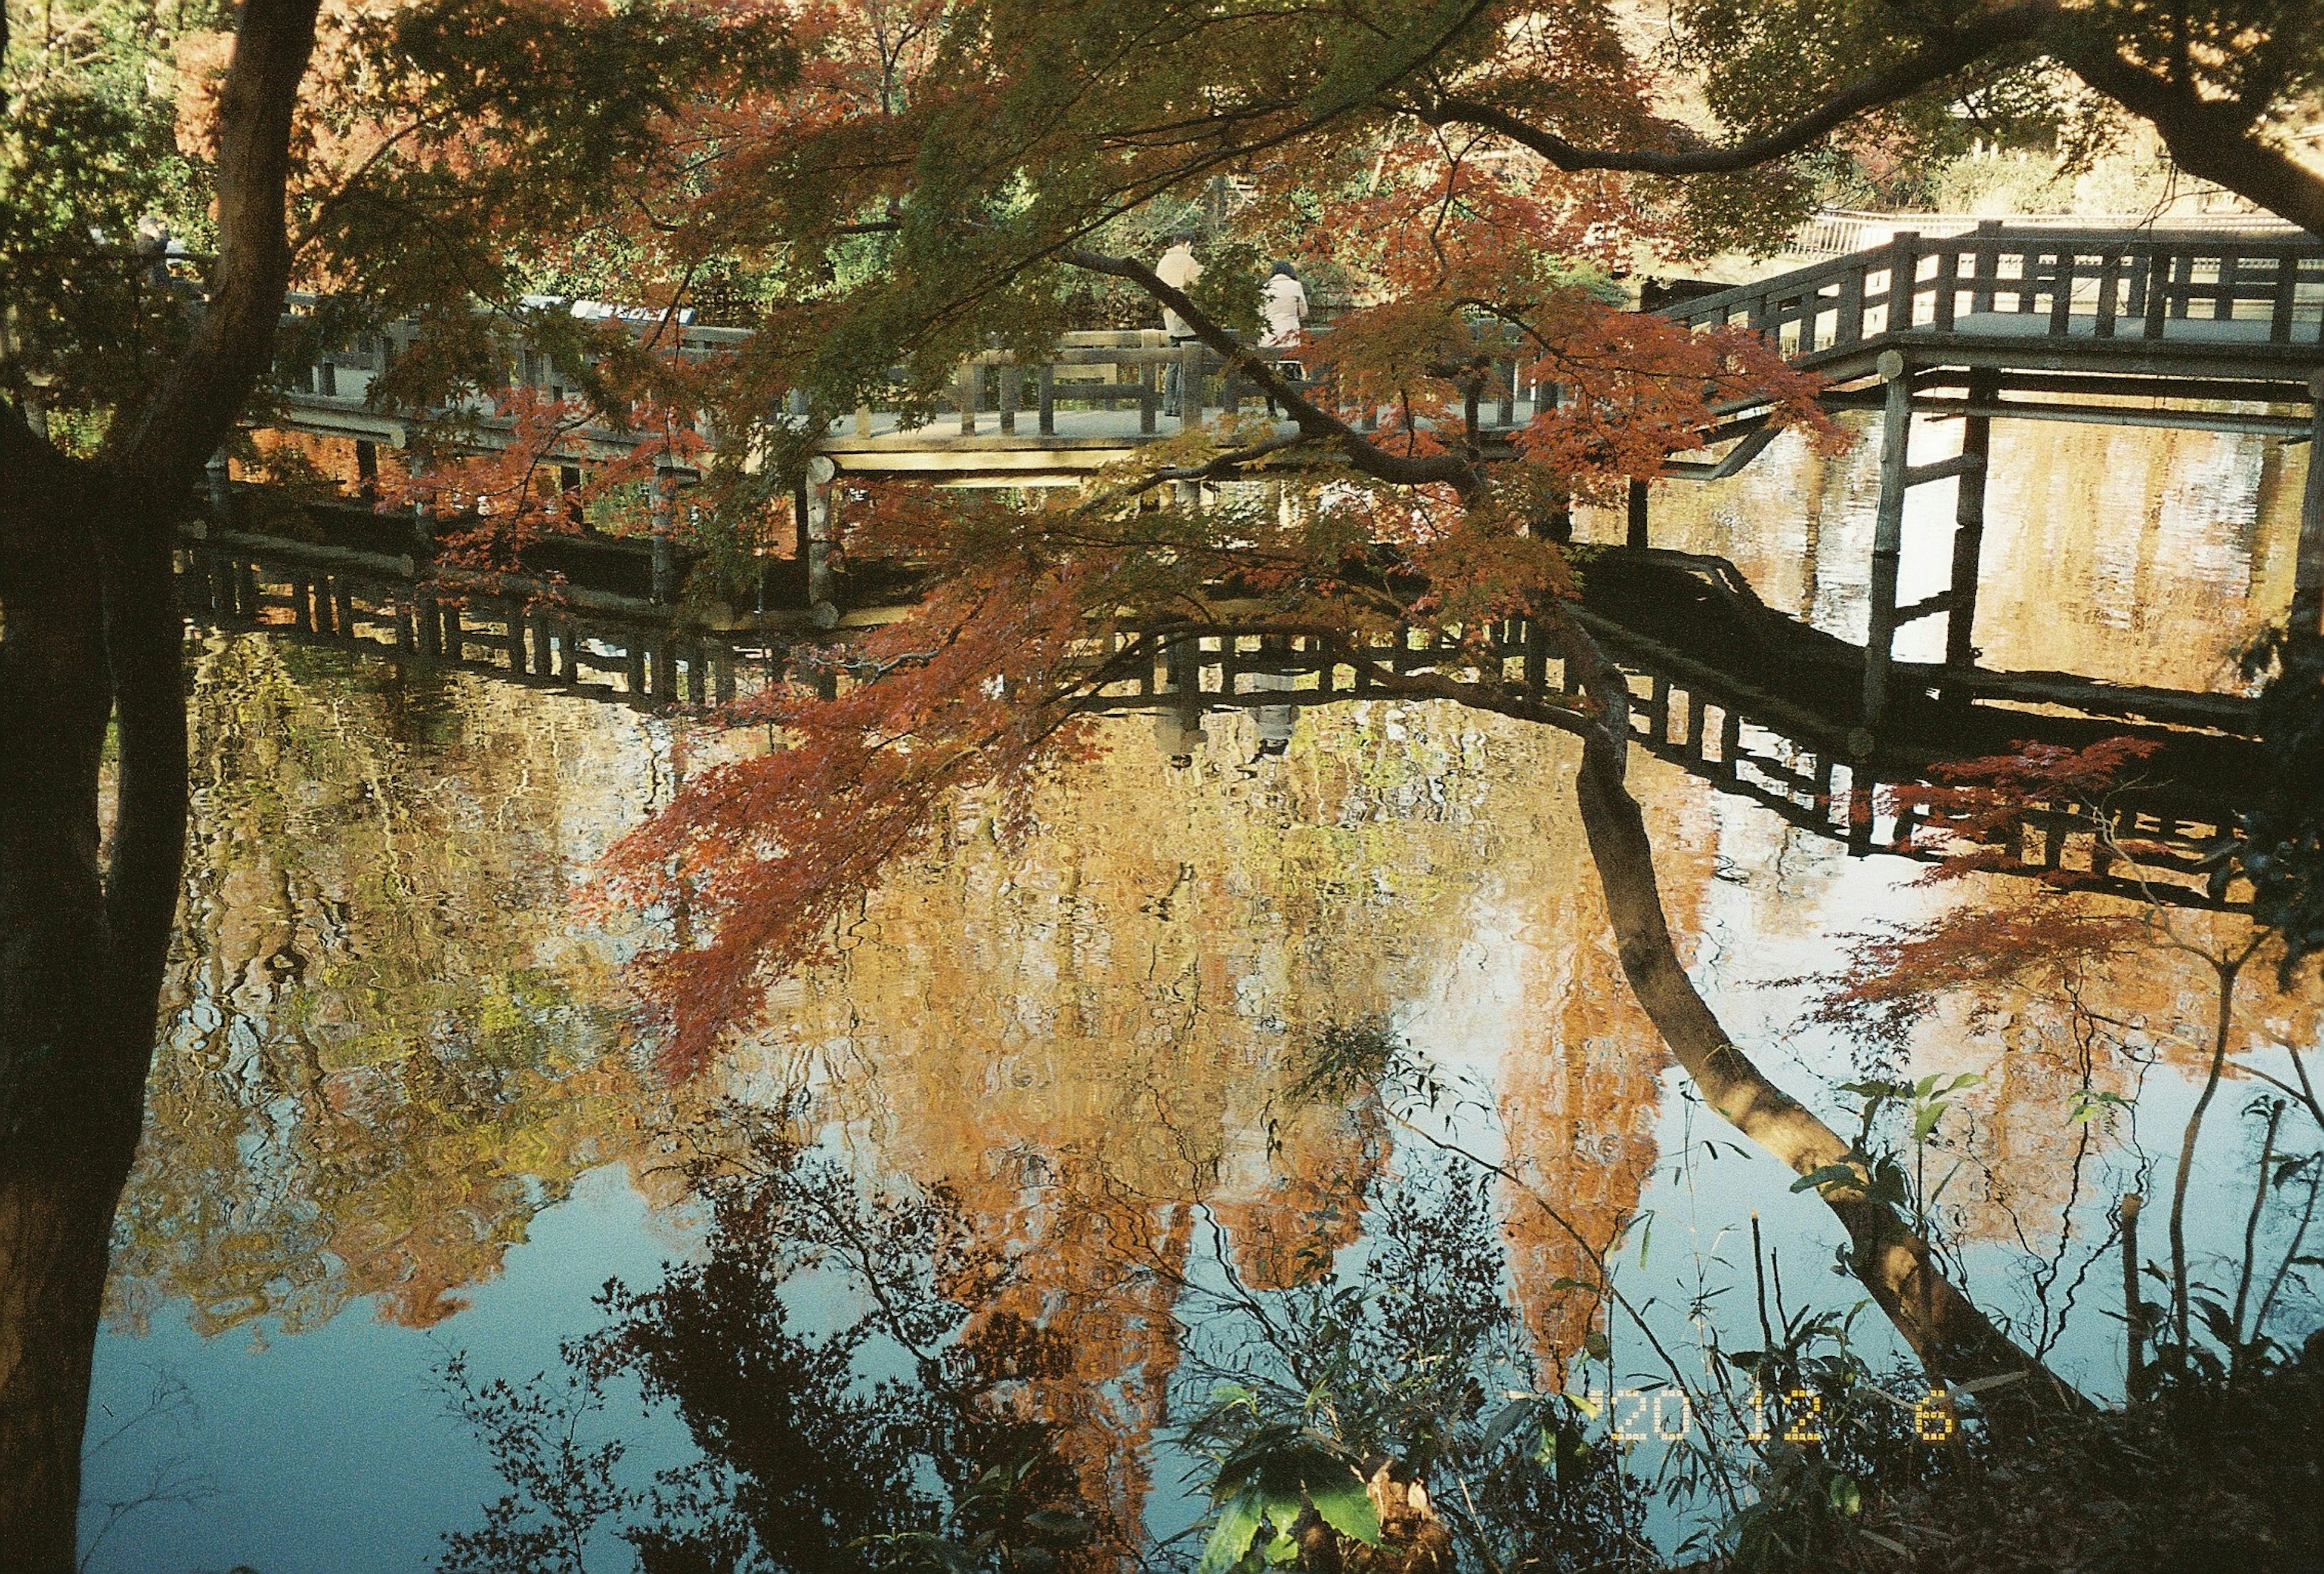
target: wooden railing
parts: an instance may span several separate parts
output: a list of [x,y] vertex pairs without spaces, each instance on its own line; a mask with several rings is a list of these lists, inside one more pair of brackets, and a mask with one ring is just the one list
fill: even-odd
[[2306,237],[2273,239],[2210,234],[2146,235],[1987,229],[1964,235],[1934,238],[1908,232],[1877,249],[1664,308],[1667,316],[1696,327],[1742,325],[1762,333],[1795,361],[1829,356],[1900,333],[2073,336],[2100,340],[2233,339],[2282,345],[2324,345],[2324,245]]
[[2135,214],[2094,216],[2022,215],[2001,219],[1956,213],[1895,213],[1828,208],[1814,215],[1795,229],[1786,249],[1791,254],[1840,256],[1886,245],[1901,232],[1935,239],[1997,230],[2117,234],[2126,237],[2150,232],[2199,231],[2205,234],[2247,235],[2255,238],[2298,238],[2298,228],[2271,214],[2230,212],[2168,219]]
[[[1056,435],[1059,410],[1135,409],[1139,435],[1157,435],[1176,380],[1194,419],[1237,410],[1260,397],[1257,388],[1204,345],[1170,343],[1159,331],[1067,332],[1047,356],[1033,362],[995,348],[964,361],[951,382],[948,415],[909,428],[898,425],[896,410],[866,406],[837,419],[833,436],[865,437],[916,429],[937,435]],[[372,384],[394,359],[410,351],[421,330],[416,323],[397,321],[312,358],[278,365],[277,375],[295,403],[351,412],[366,408]],[[1481,428],[1504,430],[1525,423],[1549,392],[1525,381],[1522,360],[1513,354],[1495,360],[1486,374],[1478,415]],[[549,354],[511,345],[506,387],[528,387],[551,399],[567,398],[581,380]],[[731,351],[750,336],[746,329],[687,326],[673,328],[678,354],[697,360]],[[456,407],[475,417],[489,417],[490,403],[483,390]],[[803,394],[783,399],[785,411],[795,418],[808,413]],[[593,441],[620,441],[610,428],[584,434]]]

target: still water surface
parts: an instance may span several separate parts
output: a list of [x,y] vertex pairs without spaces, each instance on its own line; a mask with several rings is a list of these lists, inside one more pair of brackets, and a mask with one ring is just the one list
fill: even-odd
[[[1290,1285],[1396,1257],[1416,1198],[1475,1194],[1493,1283],[1523,1321],[1499,1370],[1606,1384],[1583,1339],[1609,1327],[1581,1236],[1670,1346],[1748,1343],[1748,1220],[1757,1211],[1792,1301],[1847,1308],[1852,1288],[1828,1272],[1838,1232],[1772,1161],[1730,1148],[1665,1060],[1619,977],[1571,800],[1572,749],[1552,733],[1445,706],[1369,704],[1301,713],[1284,754],[1263,752],[1249,714],[1213,714],[1192,743],[1149,717],[1107,721],[1106,752],[1040,793],[1035,835],[1016,842],[964,806],[940,847],[867,901],[835,963],[779,987],[768,1026],[699,1082],[672,1088],[650,1074],[624,966],[660,924],[587,900],[591,865],[714,745],[613,705],[230,634],[195,647],[196,838],[145,1148],[122,1214],[95,1396],[86,1528],[97,1570],[422,1570],[505,1489],[447,1370],[456,1358],[479,1380],[564,1371],[558,1344],[603,1328],[608,1279],[643,1292],[720,1248],[685,1162],[736,1131],[736,1109],[776,1112],[867,1194],[945,1197],[967,1237],[1014,1266],[979,1299],[955,1264],[944,1293],[1065,1335],[1068,1358],[1018,1401],[1053,1422],[1084,1502],[1165,1541],[1201,1512],[1170,1439]],[[2093,1393],[2120,1392],[2119,1293],[2105,1208],[2172,1155],[2209,1020],[2206,978],[2157,957],[2096,985],[2118,1027],[2085,1068],[2060,1004],[2038,993],[1941,1001],[1898,1069],[1982,1073],[1962,1102],[1946,1216],[1973,1290]],[[1998,442],[1978,638],[1987,663],[2190,687],[2227,686],[2233,651],[2287,603],[2302,458],[2256,437],[2005,427]],[[1859,859],[1641,754],[1635,765],[1674,929],[1710,1003],[1767,1071],[1840,1125],[1864,1048],[1803,1025],[1812,974],[1839,965],[1840,936],[1985,897],[1968,882],[1932,891],[1904,860]],[[1657,499],[1657,542],[1732,557],[1770,603],[1861,640],[1875,454],[1818,461],[1782,446],[1737,481]],[[1326,1028],[1387,1028],[1443,1091],[1434,1114],[1407,1096],[1294,1097],[1310,1047]],[[620,1377],[584,1432],[625,1439],[631,1480],[693,1457],[687,1419]],[[2218,1126],[2193,1210],[2199,1256],[2239,1249],[2252,1128]],[[1938,590],[1951,504],[1942,486],[1915,495],[1903,599]],[[803,1270],[781,1291],[796,1328],[837,1328],[862,1307],[860,1284]],[[2068,1101],[2087,1073],[2093,1088],[2145,1095],[2136,1115],[2076,1124]],[[2259,998],[2250,1032],[2313,1044],[2313,1016],[2298,1002]],[[1685,1507],[1658,1507],[1647,1530],[1667,1547],[1690,1529]],[[1635,1380],[1633,1324],[1616,1319],[1615,1385]],[[592,1567],[628,1568],[629,1550],[600,1534]],[[2288,1302],[2278,1318],[2295,1340],[2317,1313]],[[874,1342],[861,1357],[875,1371],[911,1368]],[[1450,1140],[1505,1173],[1443,1157]]]

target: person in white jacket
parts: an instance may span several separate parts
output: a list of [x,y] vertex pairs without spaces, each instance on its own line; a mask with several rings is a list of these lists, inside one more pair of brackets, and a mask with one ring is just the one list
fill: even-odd
[[[1306,292],[1291,262],[1277,261],[1261,290],[1261,315],[1265,328],[1259,343],[1263,348],[1287,348],[1299,345],[1309,308]],[[1277,371],[1290,382],[1302,379],[1303,368],[1296,360],[1278,359],[1275,364]],[[1267,404],[1270,417],[1277,415],[1277,407],[1270,396]]]
[[1298,345],[1303,326],[1309,310],[1306,292],[1291,262],[1277,261],[1262,290],[1261,314],[1266,328],[1260,341],[1262,347],[1285,347]]
[[[1194,255],[1192,238],[1182,235],[1175,238],[1155,267],[1155,274],[1163,283],[1183,291],[1188,290],[1201,275],[1204,268]],[[1179,358],[1173,357],[1165,370],[1164,414],[1174,417],[1180,415],[1182,366]],[[1190,325],[1174,310],[1165,306],[1163,312],[1163,325],[1174,347],[1182,346],[1195,337]]]

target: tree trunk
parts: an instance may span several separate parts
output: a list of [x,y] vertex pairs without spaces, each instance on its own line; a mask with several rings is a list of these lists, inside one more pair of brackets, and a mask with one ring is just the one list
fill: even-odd
[[[14,549],[0,560],[0,1565],[39,1574],[73,1569],[82,1434],[114,1209],[134,1156],[185,829],[184,739],[178,625],[161,517],[123,518],[110,500],[138,493],[95,466],[58,462],[12,467],[8,525]],[[109,723],[118,720],[118,815],[109,859],[99,844],[100,768]]]
[[[1624,783],[1628,736],[1627,688],[1581,631],[1568,623],[1567,649],[1608,713],[1585,736],[1577,794],[1587,844],[1599,875],[1625,977],[1667,1046],[1711,1107],[1753,1141],[1801,1175],[1845,1161],[1849,1146],[1820,1118],[1779,1089],[1731,1042],[1681,965],[1668,930],[1643,813]],[[1819,1191],[1850,1237],[1854,1273],[1934,1376],[1959,1382],[2016,1373],[2034,1380],[2019,1385],[2020,1395],[2044,1405],[2087,1408],[2087,1402],[2006,1336],[1940,1272],[1926,1243],[1887,1205],[1844,1185]]]

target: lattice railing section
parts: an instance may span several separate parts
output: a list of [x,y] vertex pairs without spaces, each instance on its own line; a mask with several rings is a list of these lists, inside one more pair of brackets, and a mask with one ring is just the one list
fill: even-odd
[[2099,340],[2213,339],[2290,345],[2324,345],[2324,246],[2304,237],[1991,230],[1941,238],[1901,232],[1886,246],[1665,308],[1668,316],[1697,327],[1743,325],[1769,336],[1790,357],[1808,361],[1897,333],[2072,336]]

